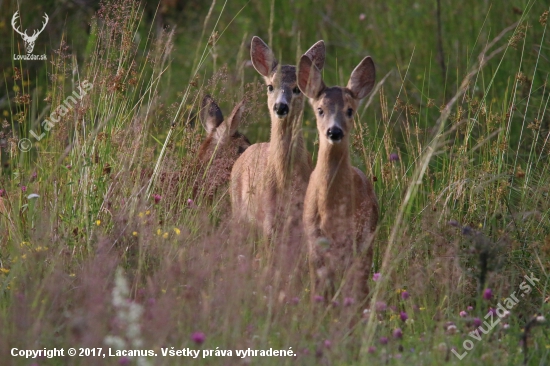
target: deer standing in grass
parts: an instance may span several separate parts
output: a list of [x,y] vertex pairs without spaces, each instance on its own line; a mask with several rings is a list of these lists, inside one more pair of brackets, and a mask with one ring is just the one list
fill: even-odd
[[[271,134],[269,143],[261,143],[250,146],[236,162],[231,173],[231,186],[230,190],[233,214],[237,219],[254,222],[267,238],[271,238],[280,224],[287,225],[282,228],[298,227],[301,231],[303,200],[311,171],[311,158],[305,147],[301,128],[304,98],[296,82],[296,67],[289,65],[279,65],[270,48],[258,37],[253,37],[251,45],[251,60],[254,67],[264,78],[267,88],[268,104],[271,120]],[[306,52],[320,70],[324,66],[325,52],[324,41],[319,41]]]
[[198,157],[199,163],[201,167],[199,179],[195,185],[193,195],[195,197],[202,192],[208,199],[212,199],[219,187],[225,185],[229,180],[234,163],[251,144],[247,137],[237,131],[238,127],[241,121],[244,110],[244,100],[237,104],[227,119],[224,119],[223,115],[219,107],[210,95],[206,95],[203,99],[201,107],[200,118],[203,125],[208,135],[199,148]]
[[[237,130],[242,118],[244,110],[244,100],[237,104],[227,119],[225,119],[218,105],[210,95],[206,95],[202,101],[199,117],[203,126],[207,133],[207,137],[200,145],[196,159],[196,165],[193,165],[193,174],[195,178],[192,195],[193,200],[204,199],[208,202],[212,202],[216,194],[229,180],[232,168],[237,159],[251,144],[247,137]],[[159,178],[160,184],[170,192],[183,180],[184,172],[162,172]],[[143,171],[140,179],[147,179],[151,177],[152,171]]]
[[337,286],[343,279],[345,286],[341,291],[359,295],[362,302],[368,293],[367,281],[373,258],[372,244],[378,219],[378,205],[372,182],[358,169],[351,165],[349,147],[350,134],[353,124],[353,118],[361,100],[369,94],[375,84],[375,68],[371,57],[365,57],[353,71],[346,87],[325,87],[321,73],[308,56],[304,54],[301,58],[298,68],[298,84],[303,93],[309,98],[316,115],[316,120],[319,137],[319,152],[316,166],[311,175],[304,202],[303,223],[309,251],[312,295],[318,295],[317,291],[333,296]]

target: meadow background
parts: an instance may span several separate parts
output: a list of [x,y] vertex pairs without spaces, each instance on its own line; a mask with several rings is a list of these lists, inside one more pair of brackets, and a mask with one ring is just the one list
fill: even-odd
[[[550,176],[548,158],[550,152],[548,3],[530,0],[336,1],[225,1],[164,0],[160,2],[61,0],[57,1],[0,1],[0,122],[0,198],[0,358],[5,365],[126,364],[286,364],[543,365],[549,363],[548,296],[550,261]],[[376,256],[372,296],[367,304],[348,298],[325,299],[311,304],[305,257],[291,258],[229,221],[227,191],[222,192],[212,201],[189,201],[197,174],[196,153],[205,133],[197,118],[202,95],[211,93],[227,116],[239,100],[247,98],[245,120],[240,129],[253,143],[270,139],[264,84],[249,62],[249,42],[255,34],[265,40],[284,64],[292,64],[319,38],[327,42],[327,58],[323,74],[326,84],[345,84],[357,63],[368,54],[376,61],[378,87],[358,113],[352,146],[353,163],[373,178],[382,211],[375,246]],[[233,350],[233,356],[191,360],[169,357],[96,359],[92,357],[25,360],[9,355],[12,347],[22,349],[94,347],[132,349],[180,348]],[[488,311],[519,288],[526,274],[541,280],[480,342],[468,336]],[[19,8],[24,28],[40,27],[44,11],[51,20],[38,39],[33,54],[47,54],[48,61],[13,61],[13,53],[22,53],[22,38],[12,31],[11,16]],[[94,84],[91,92],[38,142],[29,133],[45,131],[41,123],[84,79]],[[234,356],[237,349],[290,349],[298,356],[285,358],[256,357],[241,359]],[[316,157],[315,118],[306,104],[303,128],[310,152]],[[467,338],[476,346],[460,361],[451,350],[462,355]],[[26,153],[17,148],[21,138],[29,138],[34,146]],[[360,323],[351,321],[363,308],[370,308]],[[176,172],[177,180],[165,179]]]

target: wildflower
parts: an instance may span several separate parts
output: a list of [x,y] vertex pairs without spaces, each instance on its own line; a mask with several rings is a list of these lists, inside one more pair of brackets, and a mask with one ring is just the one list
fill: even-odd
[[136,237],[138,236],[138,233],[135,231],[131,234]]
[[488,311],[488,314],[497,315],[496,310],[491,307],[490,307]]
[[299,298],[297,297],[293,297],[291,300],[291,304],[296,305],[299,303]]
[[155,204],[158,204],[160,201],[162,197],[162,196],[158,194],[156,194],[153,196]]
[[101,221],[100,220],[96,220],[96,224],[98,227],[101,223]]
[[346,297],[344,300],[343,305],[345,306],[349,306],[353,305],[354,301],[354,299],[350,297]]
[[161,235],[162,231],[159,227],[159,230],[158,228],[156,233],[159,237]]
[[4,189],[0,189],[0,197],[3,197],[4,196],[6,191]]
[[142,218],[144,216],[143,212],[139,212],[138,217]]
[[488,288],[484,290],[483,294],[483,298],[486,300],[491,300],[492,296],[492,290],[489,288]]
[[449,225],[454,227],[458,227],[459,224],[458,223],[456,220],[453,219],[449,221],[448,224]]
[[126,356],[119,358],[119,365],[123,366],[130,365],[131,363],[131,359],[128,357],[124,357]]
[[463,310],[464,311],[460,311],[459,315],[461,316],[459,317],[465,317],[469,314],[467,312]]
[[0,273],[7,274],[11,271],[7,268],[0,268]]
[[473,232],[472,228],[468,226],[464,226],[462,229],[462,234],[465,235],[471,235]]
[[176,235],[180,235],[181,232],[179,228],[175,228],[173,229]]
[[393,337],[397,339],[401,339],[403,335],[402,329],[398,328],[393,331]]
[[359,16],[359,20],[362,21],[364,21],[366,19],[366,15],[363,13],[362,12]]
[[381,274],[379,273],[374,273],[373,278],[374,281],[377,281],[381,279]]
[[381,337],[379,341],[380,341],[381,344],[386,345],[388,342],[388,338],[386,337]]
[[504,310],[503,314],[503,318],[507,318],[511,313],[510,311],[506,310]]
[[204,333],[200,332],[194,332],[191,336],[192,341],[198,344],[202,344],[205,340],[206,338]]
[[475,319],[474,317],[473,324],[475,327],[479,327],[482,323],[482,321],[480,319],[476,317]]
[[452,335],[456,333],[457,332],[457,328],[456,325],[452,324],[448,325],[446,332],[447,334]]
[[314,297],[314,301],[318,303],[322,302],[324,301],[324,297],[319,295],[315,295]]
[[165,239],[167,239],[169,235],[168,232],[165,232],[162,237]]
[[324,345],[326,348],[330,348],[331,346],[331,341],[329,340],[325,340],[324,343]]
[[509,329],[510,325],[508,323],[504,323],[503,325],[503,329]]
[[150,215],[150,212],[152,211],[148,210],[145,212],[145,215]]
[[187,202],[187,206],[191,208],[195,208],[197,207],[192,199],[188,199]]
[[72,165],[71,164],[67,164],[69,165],[66,165],[66,169],[71,170],[72,169]]
[[339,306],[339,302],[335,300],[334,299],[331,303],[333,307],[337,307]]
[[472,306],[468,306],[467,309],[467,311],[473,311],[474,308]]
[[399,161],[399,157],[398,154],[394,153],[391,153],[389,157],[389,160],[392,161]]
[[26,192],[27,188],[26,186],[21,186],[21,190],[24,192]]
[[385,302],[381,301],[377,301],[375,305],[375,307],[376,311],[380,311],[378,312],[385,311],[387,308],[387,304]]
[[539,315],[536,317],[536,321],[539,323],[544,323],[546,319],[545,318],[543,315]]
[[400,311],[400,318],[403,322],[407,320],[408,318],[408,317],[407,313],[402,311],[401,313]]
[[401,291],[401,297],[403,300],[407,300],[410,296],[410,295],[405,289],[402,293]]
[[371,354],[375,352],[376,352],[376,347],[372,346],[371,345],[368,349],[368,353],[372,353]]

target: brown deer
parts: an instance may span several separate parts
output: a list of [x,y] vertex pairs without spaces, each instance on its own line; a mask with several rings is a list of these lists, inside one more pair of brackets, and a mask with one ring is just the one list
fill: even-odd
[[[202,101],[199,118],[207,133],[207,137],[200,146],[195,160],[195,164],[191,164],[188,171],[165,171],[160,173],[158,180],[158,186],[161,192],[171,195],[177,193],[177,187],[181,184],[188,172],[194,177],[192,199],[212,203],[215,195],[219,192],[221,187],[228,183],[233,165],[237,159],[251,144],[247,137],[237,130],[243,116],[245,101],[243,100],[237,104],[227,119],[225,119],[218,105],[210,95],[205,95]],[[140,176],[142,183],[150,179],[153,172],[149,169],[141,171]]]
[[201,167],[199,179],[195,185],[193,195],[195,198],[200,194],[206,195],[204,196],[211,200],[220,186],[226,185],[229,180],[232,168],[235,162],[238,158],[251,144],[247,137],[242,134],[237,130],[242,118],[244,110],[244,100],[237,104],[227,119],[224,119],[223,115],[219,107],[210,95],[206,95],[202,100],[200,118],[204,128],[207,133],[207,137],[200,147],[198,154],[198,161]]
[[[254,67],[263,77],[267,87],[267,102],[271,120],[271,134],[269,143],[260,143],[250,146],[236,162],[231,173],[231,185],[230,190],[233,214],[238,219],[252,222],[270,239],[276,228],[284,220],[293,227],[301,227],[303,200],[311,171],[311,158],[305,147],[301,128],[304,98],[296,82],[296,67],[291,65],[279,65],[270,48],[258,37],[253,37],[251,45],[251,60]],[[319,41],[306,52],[320,69],[324,66],[325,52],[324,41]]]
[[353,71],[346,87],[326,87],[319,70],[308,56],[303,55],[298,66],[298,86],[309,99],[316,115],[316,120],[319,137],[319,152],[316,166],[311,175],[304,202],[303,223],[309,251],[312,295],[317,295],[316,290],[333,297],[338,282],[343,280],[347,287],[343,287],[343,293],[350,292],[360,296],[360,300],[364,300],[369,292],[367,282],[372,263],[373,251],[372,245],[378,218],[378,205],[372,182],[358,169],[352,166],[350,161],[349,142],[355,113],[361,100],[369,94],[375,84],[375,68],[371,57],[365,57]]

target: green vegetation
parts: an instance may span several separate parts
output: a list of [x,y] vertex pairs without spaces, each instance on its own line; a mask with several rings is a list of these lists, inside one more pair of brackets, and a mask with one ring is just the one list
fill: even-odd
[[[0,357],[8,364],[65,365],[68,357],[29,359],[11,356],[11,349],[92,348],[153,349],[159,357],[73,357],[74,364],[274,364],[326,365],[405,364],[545,365],[550,356],[547,322],[550,257],[550,118],[548,6],[535,0],[479,1],[316,1],[183,2],[183,9],[173,9],[169,0],[157,8],[126,0],[104,2],[97,8],[71,9],[62,1],[62,16],[47,2],[22,8],[22,22],[37,25],[43,11],[50,15],[51,32],[40,35],[34,54],[47,53],[48,61],[13,61],[13,54],[24,53],[22,40],[10,27],[15,8],[0,4],[1,66],[0,145]],[[232,225],[226,188],[212,200],[193,197],[193,188],[200,179],[196,157],[205,133],[197,117],[203,95],[211,93],[227,117],[235,104],[246,97],[243,132],[253,143],[269,140],[269,120],[263,81],[249,63],[249,41],[254,34],[263,37],[284,64],[295,64],[301,54],[318,39],[325,39],[328,53],[322,78],[329,84],[345,84],[354,66],[366,55],[374,57],[379,84],[358,113],[352,147],[353,163],[373,178],[381,209],[375,251],[371,296],[366,303],[344,296],[310,303],[307,257],[285,255],[284,245],[256,238],[242,225]],[[515,294],[519,301],[488,334],[474,332],[490,309]],[[232,351],[233,356],[201,358],[161,357],[162,348]],[[303,127],[309,150],[316,160],[316,131],[314,114],[306,104]],[[50,125],[42,123],[81,85],[87,93]],[[291,349],[296,357],[237,357],[235,350]],[[24,137],[33,143],[29,152],[17,148]],[[461,361],[457,356],[470,341],[474,346]],[[538,279],[527,294],[524,276]],[[358,312],[370,308],[358,322]]]

